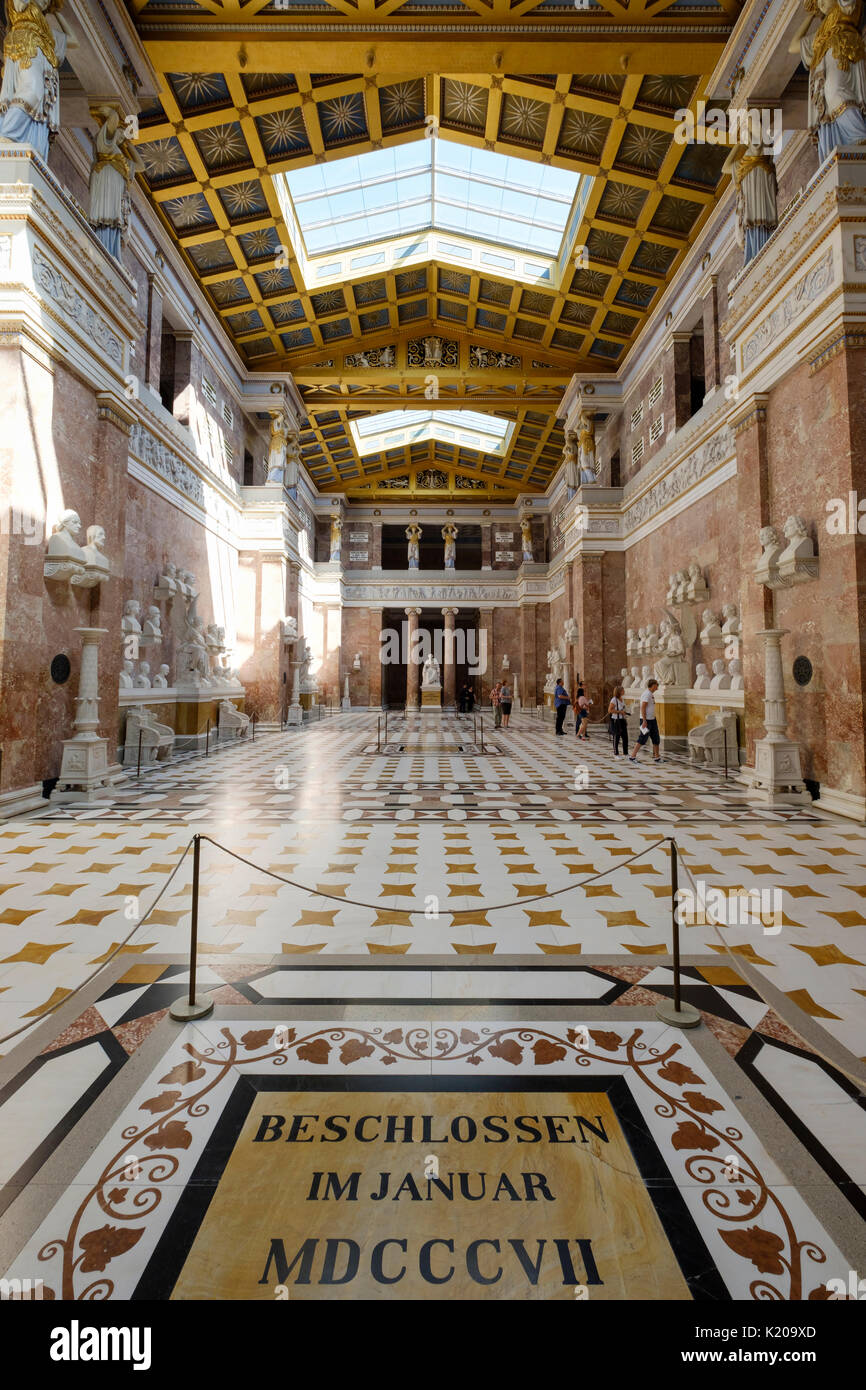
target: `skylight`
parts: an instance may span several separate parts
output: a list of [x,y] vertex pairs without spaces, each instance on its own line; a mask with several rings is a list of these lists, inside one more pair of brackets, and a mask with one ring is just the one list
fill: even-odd
[[432,440],[499,456],[504,455],[514,429],[513,423],[492,415],[483,415],[468,411],[427,410],[401,410],[372,414],[349,424],[358,454],[362,457],[388,448],[406,446]]
[[281,175],[291,195],[308,256],[313,257],[433,228],[550,257],[557,256],[575,195],[582,178],[579,174],[452,142],[431,138],[288,172]]

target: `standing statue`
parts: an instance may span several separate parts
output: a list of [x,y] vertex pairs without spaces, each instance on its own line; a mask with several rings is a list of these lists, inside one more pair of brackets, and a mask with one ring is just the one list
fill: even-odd
[[[807,17],[789,45],[789,51],[798,55],[809,72],[807,119],[809,128],[818,146],[819,161],[823,161],[835,147],[866,142],[866,48],[859,28],[862,8],[861,0],[804,0]],[[822,17],[815,35],[806,36],[818,12]]]
[[585,410],[581,410],[579,417],[579,431],[578,435],[579,447],[580,480],[581,484],[588,483],[593,484],[597,482],[595,454],[594,416]]
[[572,431],[567,431],[563,450],[564,480],[567,488],[571,491],[577,490],[579,483],[577,452],[577,435]]
[[283,481],[285,488],[291,491],[297,488],[299,482],[300,466],[300,444],[298,431],[290,427],[287,432],[285,458],[285,465]]
[[456,537],[458,533],[458,527],[453,523],[448,523],[441,529],[441,535],[445,543],[444,560],[444,567],[447,569],[456,569]]
[[43,161],[47,159],[50,144],[60,127],[59,98],[59,69],[65,57],[72,31],[59,15],[63,0],[6,0],[7,29],[3,49],[3,74],[0,89],[0,140],[31,146]]
[[522,546],[522,556],[524,561],[533,561],[533,544],[532,537],[531,520],[529,516],[525,514],[520,518],[520,523]]
[[287,443],[288,439],[288,425],[285,417],[281,411],[272,415],[271,420],[266,483],[270,485],[283,485],[285,480]]
[[404,533],[408,541],[408,569],[413,570],[419,569],[420,561],[420,540],[422,533],[422,528],[416,523],[411,523],[406,529]]
[[340,562],[341,558],[341,535],[343,523],[339,515],[335,514],[331,516],[330,536],[330,554],[329,558],[331,562]]
[[119,112],[115,106],[103,105],[91,108],[91,115],[100,123],[95,140],[95,157],[90,176],[90,221],[97,236],[109,253],[116,259],[120,259],[122,242],[126,236],[131,208],[128,187],[134,173],[144,168],[144,163],[124,133]]
[[778,223],[776,170],[772,156],[764,151],[761,140],[751,140],[747,147],[737,147],[727,158],[722,172],[732,173],[736,189],[736,231],[737,241],[744,252],[744,267],[757,255],[769,238]]

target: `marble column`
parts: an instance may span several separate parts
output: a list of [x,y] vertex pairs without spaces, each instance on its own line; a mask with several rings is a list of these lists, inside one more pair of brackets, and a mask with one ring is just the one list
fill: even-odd
[[740,402],[731,420],[735,441],[737,466],[738,568],[740,578],[739,599],[742,637],[737,655],[742,659],[745,691],[743,719],[744,724],[746,764],[754,764],[756,742],[762,722],[761,690],[764,666],[760,644],[753,639],[759,630],[771,630],[775,627],[773,591],[752,581],[758,547],[756,540],[762,527],[770,523],[769,453],[766,415],[767,395],[754,394]]
[[445,621],[443,661],[443,706],[450,708],[456,704],[455,628],[455,618],[459,609],[452,607],[443,607],[441,611]]
[[369,669],[369,704],[371,708],[381,707],[383,691],[383,671],[382,660],[383,650],[381,637],[384,608],[372,608],[367,611],[369,616],[368,637]]
[[488,571],[492,569],[492,524],[482,523],[481,528],[481,570]]
[[811,797],[802,780],[799,746],[787,738],[787,709],[781,651],[781,640],[787,630],[774,628],[757,632],[755,636],[763,642],[765,671],[764,694],[764,722],[766,733],[755,745],[755,769],[744,769],[743,778],[750,783],[749,797],[765,804],[811,804]]
[[162,336],[162,315],[164,296],[164,289],[161,281],[155,273],[148,273],[147,326],[144,371],[146,384],[158,394],[160,389]]
[[416,643],[416,636],[418,629],[418,619],[422,610],[416,607],[408,607],[404,610],[408,618],[407,657],[407,684],[406,705],[407,709],[414,710],[419,709],[419,690],[420,666],[417,660]]
[[494,648],[494,610],[490,607],[481,607],[479,611],[478,641],[477,646],[481,671],[478,681],[477,692],[478,700],[484,705],[489,699],[489,692],[495,679]]

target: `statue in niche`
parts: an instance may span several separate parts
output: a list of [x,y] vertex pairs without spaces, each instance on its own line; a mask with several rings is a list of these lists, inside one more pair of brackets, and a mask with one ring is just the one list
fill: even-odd
[[581,410],[578,422],[578,437],[580,480],[581,484],[593,484],[597,483],[595,437],[594,431],[595,425],[594,415],[585,410]]
[[710,678],[706,663],[698,663],[696,667],[696,675],[693,688],[696,690],[708,690],[710,687]]
[[729,661],[728,666],[728,671],[730,678],[730,689],[735,690],[740,690],[744,689],[741,660],[734,658]]
[[700,633],[700,640],[702,644],[718,644],[722,639],[722,630],[716,616],[710,608],[704,608],[702,615],[702,621],[704,625]]
[[730,688],[731,680],[726,664],[723,660],[717,659],[712,662],[713,675],[710,682],[710,688],[714,690],[725,690]]
[[139,666],[139,673],[135,678],[133,684],[135,688],[142,689],[147,689],[151,688],[150,672],[150,664],[146,661],[142,661]]
[[170,667],[166,664],[162,664],[157,675],[153,679],[153,687],[163,689],[170,687]]
[[408,569],[418,571],[420,563],[420,540],[422,533],[422,528],[416,523],[412,523],[406,528],[404,533],[408,542]]
[[32,147],[42,160],[47,160],[50,144],[60,127],[59,70],[71,40],[74,45],[70,28],[60,15],[63,0],[6,0],[7,27],[3,50],[3,72],[0,87],[0,141]]
[[439,663],[433,654],[429,653],[424,662],[422,668],[422,687],[426,688],[437,687],[441,684]]
[[564,630],[564,641],[568,644],[575,644],[579,639],[579,633],[577,621],[572,616],[565,619]]
[[122,243],[126,236],[131,210],[128,187],[134,174],[144,169],[144,163],[125,134],[121,124],[121,115],[115,106],[104,105],[91,108],[91,115],[100,123],[95,140],[95,157],[90,176],[90,221],[97,236],[107,250],[115,259],[120,260]]
[[[854,145],[866,141],[866,49],[859,27],[861,16],[861,0],[804,0],[807,17],[789,45],[789,51],[799,56],[809,73],[807,120],[821,162],[838,146]],[[808,32],[818,14],[822,16],[817,31],[809,37]]]
[[335,514],[330,517],[330,537],[329,541],[330,547],[329,560],[333,563],[340,562],[341,558],[341,535],[343,523],[339,515]]
[[570,491],[575,491],[579,485],[578,450],[577,452],[578,436],[572,431],[566,431],[563,453],[564,479],[566,486]]
[[520,522],[522,549],[522,557],[524,561],[533,561],[534,555],[533,548],[531,518],[527,515],[520,517]]
[[286,447],[284,477],[284,487],[290,491],[295,490],[298,486],[300,471],[300,442],[297,430],[290,428],[286,440]]
[[283,485],[285,480],[287,446],[289,430],[285,415],[281,411],[272,415],[271,420],[266,484],[271,485]]
[[743,251],[745,267],[763,247],[778,224],[777,193],[777,180],[774,160],[770,154],[764,152],[761,142],[757,140],[750,143],[738,157],[727,159],[725,169],[731,164],[736,190],[736,218],[737,240]]
[[48,542],[44,570],[45,579],[69,579],[84,575],[87,561],[84,550],[78,543],[77,539],[81,531],[81,522],[77,512],[69,510],[63,512],[54,527]]
[[444,569],[456,569],[456,538],[458,533],[458,529],[456,525],[452,523],[448,523],[441,530],[441,535],[445,543],[444,558]]
[[121,689],[129,688],[133,687],[134,678],[133,674],[134,668],[132,660],[127,659],[123,661],[121,670],[119,674],[119,685]]

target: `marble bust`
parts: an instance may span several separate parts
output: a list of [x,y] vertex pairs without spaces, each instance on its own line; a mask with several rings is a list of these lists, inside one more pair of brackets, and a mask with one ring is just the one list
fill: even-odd
[[106,540],[104,528],[100,525],[96,524],[87,528],[86,537],[87,542],[83,549],[85,560],[85,575],[73,577],[73,583],[83,587],[94,587],[109,578],[109,561],[102,551]]
[[637,639],[635,631],[633,628],[628,628],[627,632],[626,651],[627,655],[632,655],[637,648]]
[[81,522],[77,513],[71,509],[63,512],[55,525],[51,536],[48,541],[44,569],[44,575],[46,579],[66,580],[75,577],[84,576],[87,560],[84,549],[79,545],[77,539],[81,531]]
[[151,687],[150,674],[150,666],[148,662],[142,661],[139,667],[139,673],[135,678],[133,684],[135,688],[148,689]]
[[708,597],[709,593],[701,566],[694,560],[688,568],[685,596],[689,601],[699,601]]
[[702,615],[702,621],[704,625],[700,633],[700,641],[704,644],[716,644],[722,639],[722,630],[716,616],[710,608],[704,608]]
[[143,633],[141,645],[152,645],[162,641],[163,635],[161,628],[161,615],[158,607],[152,605],[147,608],[147,615],[143,624]]
[[142,628],[139,620],[141,605],[136,599],[129,599],[124,606],[124,611],[121,623],[122,631],[127,634],[131,633],[138,634],[142,634]]
[[153,681],[154,688],[168,688],[170,685],[169,673],[171,668],[166,664],[162,664],[157,675],[154,676]]
[[755,579],[770,588],[785,587],[785,581],[780,578],[778,570],[779,560],[785,548],[777,530],[774,526],[768,525],[761,528],[759,535],[759,539],[762,549],[755,571]]
[[702,663],[698,663],[696,667],[696,675],[693,688],[697,690],[705,690],[710,688],[711,683],[706,664]]
[[121,689],[133,687],[133,661],[128,659],[123,661],[121,670],[119,674],[119,685]]
[[784,527],[784,534],[788,543],[779,557],[778,566],[780,577],[789,583],[804,583],[818,576],[818,560],[815,554],[814,543],[808,533],[804,520],[799,516],[791,514],[786,520]]
[[740,631],[740,623],[737,605],[733,603],[728,603],[723,606],[722,613],[724,620],[721,630],[724,636],[735,635],[739,635]]
[[719,659],[712,662],[713,674],[710,684],[710,688],[714,690],[729,689],[731,685],[731,679],[724,661]]
[[728,672],[730,676],[730,688],[733,690],[740,690],[744,689],[741,660],[734,658],[729,661],[728,666]]

